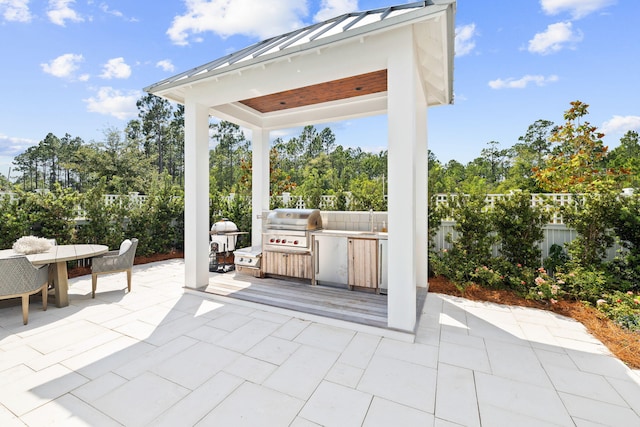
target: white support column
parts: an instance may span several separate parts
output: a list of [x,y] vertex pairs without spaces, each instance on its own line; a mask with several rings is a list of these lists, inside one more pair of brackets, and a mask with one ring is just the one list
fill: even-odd
[[207,107],[196,103],[187,98],[185,104],[185,211],[184,215],[185,229],[184,245],[185,273],[185,286],[191,288],[207,286],[209,281],[208,263],[209,259],[209,163],[209,116]]
[[428,149],[427,126],[427,108],[422,87],[417,87],[418,102],[416,106],[416,138],[415,177],[416,239],[416,286],[421,287],[427,287],[428,273]]
[[413,332],[416,322],[416,266],[419,261],[416,251],[417,240],[416,235],[416,187],[417,147],[419,135],[416,129],[417,108],[418,102],[416,89],[418,84],[411,28],[405,28],[395,34],[397,48],[389,58],[388,67],[388,195],[388,230],[388,265],[393,273],[389,274],[388,293],[388,327]]
[[270,193],[270,163],[269,152],[270,146],[269,135],[269,131],[261,128],[252,128],[252,229],[251,244],[254,246],[262,244],[262,212],[269,209]]

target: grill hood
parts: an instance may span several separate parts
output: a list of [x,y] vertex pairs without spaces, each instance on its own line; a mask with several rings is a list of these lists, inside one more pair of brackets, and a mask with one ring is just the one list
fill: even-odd
[[270,212],[267,218],[266,228],[270,230],[291,230],[304,231],[322,229],[322,220],[319,209],[282,209],[276,209]]

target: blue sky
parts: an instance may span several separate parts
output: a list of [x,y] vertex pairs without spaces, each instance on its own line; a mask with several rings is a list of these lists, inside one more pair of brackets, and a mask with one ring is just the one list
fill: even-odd
[[[0,173],[7,175],[12,158],[43,139],[50,132],[62,138],[66,133],[89,142],[101,140],[107,128],[123,129],[127,121],[137,117],[136,100],[143,95],[142,88],[266,38],[345,13],[402,4],[401,0],[199,0],[132,1],[128,0],[0,0],[0,109]],[[578,99],[590,105],[588,121],[606,133],[605,143],[614,148],[627,130],[640,130],[640,28],[637,24],[640,2],[632,0],[458,0],[456,18],[456,51],[454,75],[455,104],[428,109],[429,147],[442,162],[454,159],[465,163],[478,156],[489,141],[498,141],[503,149],[512,146],[534,121],[542,118],[560,124],[570,102]],[[386,118],[381,116],[330,124],[336,135],[338,144],[376,151],[386,148]]]

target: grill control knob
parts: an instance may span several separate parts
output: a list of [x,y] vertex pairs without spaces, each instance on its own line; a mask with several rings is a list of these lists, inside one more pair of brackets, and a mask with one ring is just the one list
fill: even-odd
[[271,242],[269,243],[273,243],[274,241],[274,240],[272,237],[269,241]]
[[282,244],[286,244],[287,240],[286,242],[286,239],[282,239]]
[[299,241],[298,243],[298,240],[296,240],[292,243],[295,245],[298,245]]
[[278,239],[277,238],[276,243],[280,243],[281,241],[282,240]]

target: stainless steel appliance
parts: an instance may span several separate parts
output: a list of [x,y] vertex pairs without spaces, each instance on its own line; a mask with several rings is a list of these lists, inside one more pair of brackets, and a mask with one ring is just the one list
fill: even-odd
[[319,209],[274,209],[267,217],[263,235],[263,250],[262,267],[263,273],[302,279],[312,279],[312,260],[311,231],[322,229],[322,221]]
[[263,234],[263,249],[266,251],[311,252],[311,242],[310,231],[318,230],[322,228],[322,218],[318,209],[276,209],[268,214],[265,230]]
[[316,284],[338,286],[348,288],[348,238],[345,236],[335,236],[314,234],[314,241],[315,271],[314,278]]
[[262,277],[261,263],[262,257],[262,246],[252,246],[249,247],[238,249],[234,252],[234,260],[236,271],[252,275],[255,277]]
[[250,247],[238,249],[234,252],[234,260],[236,265],[239,266],[259,268],[261,263],[262,250],[260,245]]

